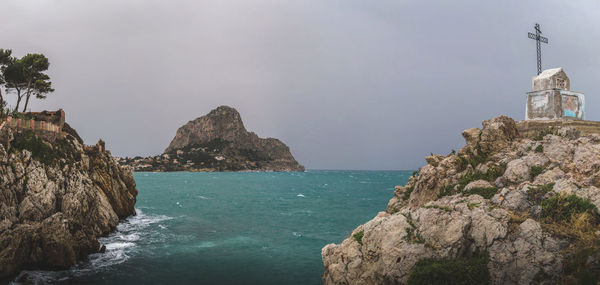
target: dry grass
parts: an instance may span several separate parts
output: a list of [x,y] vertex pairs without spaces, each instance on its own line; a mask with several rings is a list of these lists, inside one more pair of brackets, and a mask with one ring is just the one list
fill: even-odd
[[509,232],[514,233],[519,231],[519,225],[529,218],[529,213],[525,212],[516,212],[510,211],[510,219],[508,223],[508,226]]
[[574,241],[571,244],[570,248],[592,247],[597,245],[598,238],[595,233],[599,229],[595,221],[595,218],[588,212],[572,215],[569,221],[557,222],[552,223],[544,222],[541,223],[543,229],[557,236]]

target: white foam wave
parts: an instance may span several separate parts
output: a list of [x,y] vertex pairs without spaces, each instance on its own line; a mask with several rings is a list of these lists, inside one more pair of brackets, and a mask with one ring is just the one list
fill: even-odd
[[11,284],[38,284],[55,283],[67,280],[73,277],[81,276],[87,274],[100,271],[104,268],[123,263],[129,259],[130,255],[135,254],[135,250],[139,241],[149,238],[147,233],[143,231],[153,224],[173,218],[163,215],[146,215],[140,209],[136,209],[137,215],[130,217],[123,221],[117,226],[115,231],[107,236],[99,238],[100,244],[106,245],[106,252],[91,254],[87,261],[77,264],[68,270],[56,271],[46,271],[42,270],[36,271],[23,270],[19,275]]
[[110,251],[113,250],[125,248],[135,246],[135,244],[131,242],[116,242],[112,243],[106,244],[106,250]]

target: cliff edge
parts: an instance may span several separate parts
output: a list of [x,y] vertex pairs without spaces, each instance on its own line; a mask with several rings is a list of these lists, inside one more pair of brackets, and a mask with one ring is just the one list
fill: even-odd
[[466,144],[463,148],[446,156],[434,155],[426,157],[427,164],[412,176],[406,186],[397,186],[385,212],[381,212],[372,220],[358,227],[340,244],[330,244],[321,249],[325,271],[322,279],[328,284],[596,284],[600,276],[600,215],[600,134],[582,134],[577,129],[566,127],[542,130],[535,136],[521,136],[513,119],[502,116],[483,122],[483,127],[463,131]]
[[0,132],[0,277],[9,277],[24,268],[66,268],[87,257],[88,254],[103,251],[97,237],[106,235],[115,228],[119,220],[135,214],[134,205],[136,201],[137,189],[130,169],[119,165],[101,141],[95,146],[85,146],[75,131],[65,124],[64,131],[57,133],[39,130],[34,131],[21,128],[2,128]]

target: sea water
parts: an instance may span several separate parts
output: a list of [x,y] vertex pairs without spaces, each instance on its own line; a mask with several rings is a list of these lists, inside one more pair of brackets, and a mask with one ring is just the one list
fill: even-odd
[[371,219],[380,211],[384,210],[393,193],[394,186],[406,183],[411,173],[406,171],[310,171],[301,173],[134,173],[139,192],[136,205],[137,215],[122,221],[113,233],[99,241],[106,246],[106,253],[90,255],[89,260],[62,271],[23,271],[18,279],[34,283],[85,284],[320,284],[323,271],[320,248],[330,243],[339,243],[349,235],[353,229]]

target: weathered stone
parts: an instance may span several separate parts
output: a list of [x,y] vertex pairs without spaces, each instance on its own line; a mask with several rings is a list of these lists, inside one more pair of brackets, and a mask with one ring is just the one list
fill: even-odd
[[533,183],[536,184],[544,184],[553,182],[560,179],[564,177],[565,174],[560,168],[557,167],[550,169],[541,174],[536,177]]
[[130,170],[120,167],[107,152],[85,153],[76,138],[68,134],[62,143],[72,147],[74,153],[68,155],[90,157],[92,164],[82,161],[68,161],[63,157],[57,164],[45,164],[38,161],[30,150],[9,154],[1,150],[5,148],[0,143],[0,212],[0,279],[13,274],[25,267],[39,267],[66,268],[85,258],[89,254],[99,251],[98,237],[108,234],[117,224],[119,220],[135,213],[134,206],[136,200],[137,190]]
[[505,116],[501,116],[490,120],[483,121],[483,128],[480,137],[480,148],[485,153],[492,153],[508,146],[513,140],[519,136],[519,133],[516,127],[514,120]]
[[404,196],[410,193],[408,193],[409,189],[403,186],[397,185],[399,186],[395,186],[394,195],[390,200],[386,209],[386,212],[391,213],[395,213],[399,211],[402,207],[406,205],[407,202]]
[[484,180],[477,180],[472,182],[471,182],[465,186],[464,190],[467,191],[469,191],[475,188],[489,188],[494,186],[489,182]]
[[[328,245],[322,252],[325,269],[323,279],[326,284],[404,284],[418,260],[431,257],[452,259],[487,252],[490,258],[488,265],[492,284],[553,284],[569,272],[570,267],[563,268],[563,261],[569,259],[568,250],[581,246],[575,235],[565,239],[554,230],[547,219],[541,219],[541,201],[557,195],[574,195],[589,199],[600,209],[600,136],[586,135],[581,137],[550,134],[534,141],[516,136],[507,119],[497,118],[483,123],[483,129],[471,129],[462,133],[467,143],[457,154],[444,157],[432,157],[416,176],[411,177],[406,185],[397,187],[385,213],[380,213],[374,219],[359,227],[339,245]],[[479,195],[466,195],[471,189],[492,187],[490,180],[501,174],[493,183],[502,189],[489,200]],[[586,262],[589,270],[599,274],[600,254],[591,254]],[[364,235],[361,247],[353,235],[362,231]],[[408,202],[401,200],[408,189],[413,189]],[[502,175],[501,168],[505,163],[507,168]],[[492,173],[488,172],[492,166],[498,167]],[[486,179],[470,181],[474,177]],[[532,178],[532,168],[537,176]],[[555,183],[549,190],[548,183]]]
[[533,77],[532,82],[532,91],[538,91],[554,89],[570,90],[570,80],[562,68],[546,69],[538,75]]
[[[476,148],[480,141],[481,129],[477,128],[472,128],[470,129],[465,130],[462,132],[462,136],[464,137],[466,144],[465,148],[461,149],[461,151],[463,150],[470,149],[468,150],[476,149]],[[467,154],[465,153],[460,153],[463,154]]]
[[548,235],[543,233],[541,226],[535,220],[528,219],[519,225],[520,230],[517,237],[514,241],[507,239],[496,242],[489,248],[490,260],[490,267],[497,270],[491,270],[492,280],[492,284],[531,284],[538,274],[543,271],[550,280],[555,279],[560,274],[562,267],[562,261],[559,253],[560,249],[558,241]]
[[492,197],[491,202],[493,203],[514,211],[525,211],[529,209],[530,205],[528,201],[526,192],[529,186],[530,185],[526,185],[518,190],[512,190],[508,188],[503,188],[499,193]]
[[575,149],[573,159],[575,166],[577,172],[581,174],[588,175],[596,171],[600,170],[600,145],[594,144],[584,143],[587,141],[584,139],[580,139],[579,142],[583,142],[578,145]]
[[530,167],[525,160],[521,159],[517,159],[512,161],[507,164],[507,168],[503,176],[504,181],[508,183],[514,184],[518,184],[522,182],[526,181],[530,179]]
[[439,164],[444,158],[444,156],[438,155],[429,155],[431,156],[427,156],[425,159],[427,163],[435,167],[437,167]]

